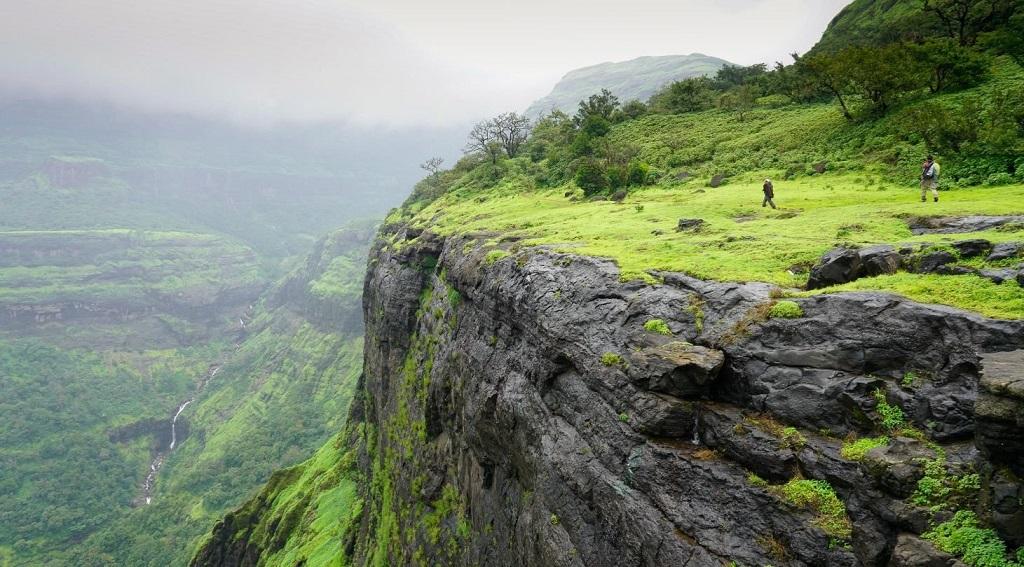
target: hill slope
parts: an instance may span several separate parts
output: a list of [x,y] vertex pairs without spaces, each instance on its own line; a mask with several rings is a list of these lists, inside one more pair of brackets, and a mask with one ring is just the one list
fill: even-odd
[[572,114],[579,102],[604,89],[608,89],[622,101],[637,100],[645,101],[659,89],[670,82],[697,76],[713,75],[728,61],[700,54],[652,56],[638,58],[623,62],[609,62],[570,71],[559,81],[548,95],[532,103],[525,113],[531,117],[538,117],[553,110],[559,110]]

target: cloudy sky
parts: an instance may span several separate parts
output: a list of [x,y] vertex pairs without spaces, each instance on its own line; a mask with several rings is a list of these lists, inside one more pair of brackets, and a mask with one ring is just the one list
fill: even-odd
[[469,119],[508,109],[521,109],[548,91],[561,75],[575,67],[642,56],[700,52],[743,64],[789,60],[788,53],[806,51],[847,0],[519,0],[515,2],[467,0],[0,0],[0,96],[36,95],[104,100],[149,110],[181,111],[253,122],[336,119],[392,126],[428,126]]

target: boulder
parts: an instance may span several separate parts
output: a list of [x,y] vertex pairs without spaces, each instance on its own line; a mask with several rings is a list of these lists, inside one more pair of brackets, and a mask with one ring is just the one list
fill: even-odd
[[975,404],[976,430],[975,442],[979,450],[993,462],[1006,465],[1017,475],[1024,475],[1024,349],[1015,351],[985,354],[982,359],[983,369],[977,400]]
[[916,271],[920,273],[936,273],[940,267],[955,262],[956,258],[950,252],[944,251],[935,251],[923,255],[919,257],[917,262]]
[[631,423],[636,430],[648,435],[658,437],[682,438],[691,439],[696,421],[695,404],[669,395],[649,392],[642,392],[633,401],[631,405],[632,410]]
[[1016,280],[1018,284],[1022,287],[1024,287],[1024,271],[1020,271],[1016,276]]
[[858,253],[860,257],[861,272],[857,277],[869,277],[894,273],[899,269],[901,262],[901,258],[900,254],[896,252],[892,246],[886,245],[878,245],[860,249]]
[[812,166],[815,172],[819,174],[824,173],[827,169],[827,162],[822,161],[814,164]]
[[717,174],[712,177],[709,183],[710,187],[715,188],[719,187],[723,184],[725,180],[725,176],[721,174]]
[[962,258],[970,258],[987,254],[992,250],[993,246],[990,241],[983,239],[971,239],[956,242],[952,245],[959,253]]
[[1005,541],[1012,547],[1019,547],[1024,545],[1024,485],[1008,471],[997,469],[993,473],[988,483],[991,514],[989,520],[991,524]]
[[1013,280],[1018,274],[1017,270],[1005,268],[999,269],[983,269],[978,272],[980,276],[989,279],[995,283],[1000,284],[1008,280]]
[[995,244],[987,258],[988,261],[998,261],[1019,256],[1024,248],[1024,243],[1018,242],[1008,242]]
[[838,248],[827,252],[811,270],[807,286],[808,289],[816,289],[849,282],[857,278],[860,274],[861,262],[861,257],[857,250],[846,248]]
[[916,489],[917,481],[925,475],[923,461],[935,458],[935,453],[920,441],[904,437],[898,437],[887,446],[876,447],[868,452],[863,461],[864,466],[877,481],[879,486],[887,493],[901,499],[909,497]]
[[697,231],[704,225],[705,221],[702,219],[684,219],[678,219],[677,229],[676,227],[677,232],[690,230],[691,231]]
[[964,563],[952,556],[936,548],[929,542],[913,534],[903,533],[897,536],[896,544],[893,550],[889,565],[891,567],[967,567]]
[[660,346],[642,349],[632,355],[628,373],[632,381],[647,390],[657,392],[684,399],[698,397],[704,394],[715,379],[724,363],[724,354],[720,351],[690,344],[680,341],[674,341]]

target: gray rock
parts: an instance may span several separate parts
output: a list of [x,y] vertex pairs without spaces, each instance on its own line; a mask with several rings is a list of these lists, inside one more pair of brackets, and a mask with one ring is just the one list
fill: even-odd
[[827,252],[811,270],[807,286],[808,289],[817,289],[849,282],[857,278],[860,272],[861,262],[861,257],[857,250],[844,248],[838,248]]
[[952,556],[934,547],[931,543],[912,534],[901,533],[897,538],[890,562],[888,567],[967,567],[964,563]]
[[987,254],[994,248],[990,241],[983,239],[970,239],[954,242],[952,246],[957,250],[962,258],[970,258]]
[[1017,275],[1019,271],[1006,268],[999,268],[997,269],[983,269],[978,272],[980,276],[987,278],[997,284],[1002,284],[1004,281],[1013,280]]
[[684,438],[689,440],[692,436],[696,420],[696,408],[694,402],[687,401],[664,394],[641,392],[636,396],[631,405],[633,411],[629,421],[637,430],[649,435],[657,437]]
[[987,258],[988,261],[998,261],[1019,256],[1024,248],[1024,243],[1018,242],[1006,242],[1004,243],[999,243],[994,245],[991,252]]
[[725,180],[725,176],[721,174],[717,174],[712,177],[709,183],[710,187],[715,188],[719,187],[723,184]]
[[711,383],[717,376],[724,362],[724,354],[720,351],[679,341],[674,341],[664,345],[640,350],[632,355],[628,371],[631,380],[641,388],[682,398],[690,398],[699,397],[706,393]]
[[869,277],[887,274],[893,274],[898,270],[901,264],[901,258],[900,254],[896,252],[892,246],[886,245],[877,245],[857,250],[860,257],[860,268],[858,277]]
[[976,422],[976,445],[993,462],[1006,465],[1017,475],[1024,475],[1024,349],[1010,352],[997,352],[983,355],[983,373],[980,383],[980,390],[975,406]]
[[676,230],[677,232],[682,231],[695,231],[700,229],[704,225],[705,221],[702,219],[679,219]]
[[1024,223],[1024,216],[988,216],[976,215],[963,217],[917,217],[909,220],[908,224],[913,234],[940,233],[964,233],[985,230],[1008,224],[1019,223]]
[[914,492],[918,480],[924,476],[924,466],[922,461],[935,458],[935,452],[917,440],[899,436],[887,446],[877,447],[868,452],[863,461],[865,467],[877,481],[879,486],[889,494],[901,499],[907,498]]
[[936,251],[924,254],[917,259],[916,267],[916,271],[920,273],[935,273],[941,267],[956,261],[956,257],[946,251]]

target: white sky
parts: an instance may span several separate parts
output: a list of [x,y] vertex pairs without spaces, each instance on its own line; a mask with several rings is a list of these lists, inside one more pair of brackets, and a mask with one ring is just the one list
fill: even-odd
[[393,126],[435,125],[470,119],[510,109],[521,109],[547,92],[566,71],[583,66],[641,56],[700,52],[743,64],[789,60],[788,53],[807,51],[847,0],[519,0],[515,2],[461,0],[0,0],[0,92],[99,99],[146,109],[191,112],[265,124],[277,121],[337,119]]

